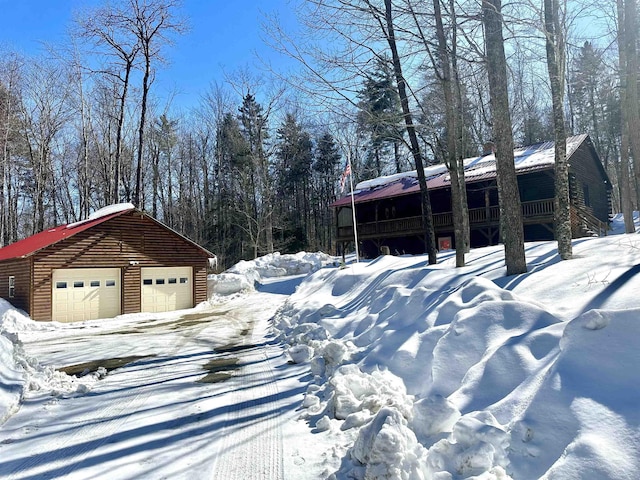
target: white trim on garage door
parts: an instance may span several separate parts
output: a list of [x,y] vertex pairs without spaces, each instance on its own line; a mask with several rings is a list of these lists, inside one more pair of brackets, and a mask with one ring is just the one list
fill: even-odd
[[141,268],[141,311],[154,313],[170,311],[189,308],[193,307],[193,289],[192,285],[193,277],[192,271],[194,270],[190,267],[145,267]]
[[121,313],[121,270],[117,268],[87,268],[83,269],[54,269],[52,276],[52,320],[63,322],[89,320],[115,317]]

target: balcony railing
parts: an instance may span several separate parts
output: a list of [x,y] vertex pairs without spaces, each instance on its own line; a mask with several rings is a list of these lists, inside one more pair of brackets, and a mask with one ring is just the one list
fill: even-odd
[[[358,223],[358,236],[363,239],[381,236],[395,236],[417,234],[423,233],[422,216],[414,216],[405,218],[382,220],[375,222]],[[553,199],[546,199],[537,201],[522,202],[523,220],[527,223],[532,223],[544,221],[553,222]],[[490,206],[488,207],[469,209],[469,219],[471,227],[494,226],[499,225],[499,206]],[[436,231],[448,230],[453,228],[453,212],[433,213],[434,227]],[[353,226],[338,226],[337,236],[338,240],[353,238]]]

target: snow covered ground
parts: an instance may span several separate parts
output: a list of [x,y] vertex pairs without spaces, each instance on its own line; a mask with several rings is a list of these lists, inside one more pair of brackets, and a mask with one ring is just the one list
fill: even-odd
[[[454,252],[441,252],[438,265],[428,266],[426,256],[386,257],[341,267],[335,260],[319,254],[274,255],[241,264],[209,281],[216,293],[209,302],[191,310],[161,315],[143,314],[69,325],[32,322],[5,303],[0,304],[0,478],[109,478],[464,479],[635,479],[640,468],[640,353],[635,343],[640,334],[640,235],[622,235],[574,240],[574,260],[560,262],[552,242],[527,243],[528,274],[506,277],[501,247],[472,250],[463,269],[455,269]],[[103,368],[76,378],[53,369],[99,359],[122,359],[123,365],[108,371]],[[615,234],[620,232],[620,218],[614,219]]]

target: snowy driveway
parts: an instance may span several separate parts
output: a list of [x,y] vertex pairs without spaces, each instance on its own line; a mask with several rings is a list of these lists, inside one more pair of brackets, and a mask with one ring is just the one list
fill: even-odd
[[47,366],[95,369],[98,364],[112,369],[101,380],[93,379],[88,393],[51,397],[50,392],[30,394],[19,409],[0,429],[0,477],[21,479],[80,478],[157,478],[285,479],[286,458],[290,458],[283,441],[283,426],[295,416],[308,380],[305,368],[287,364],[282,348],[268,336],[268,321],[287,296],[256,292],[212,307],[156,316],[143,314],[102,321],[51,327],[21,335],[25,352]]

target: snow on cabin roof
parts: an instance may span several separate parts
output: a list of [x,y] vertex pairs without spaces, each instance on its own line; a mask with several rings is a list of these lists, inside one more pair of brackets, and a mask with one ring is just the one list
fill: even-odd
[[121,215],[134,209],[133,204],[120,204],[113,205],[97,211],[86,220],[56,227],[44,231],[31,236],[0,249],[0,261],[27,257],[45,248],[110,219]]
[[[359,182],[354,191],[354,201],[359,202],[370,201],[418,192],[419,188],[417,177],[417,170],[401,173]],[[554,142],[550,141],[529,146],[519,147],[514,150],[514,161],[517,173],[553,168],[555,159]],[[494,178],[496,174],[496,164],[495,154],[486,155],[464,159],[465,171],[465,179],[468,183]],[[450,186],[450,177],[445,165],[439,164],[424,168],[428,189],[444,188]],[[588,136],[585,134],[567,138],[567,157],[571,156]],[[349,204],[351,200],[349,195],[332,203],[333,208]]]

